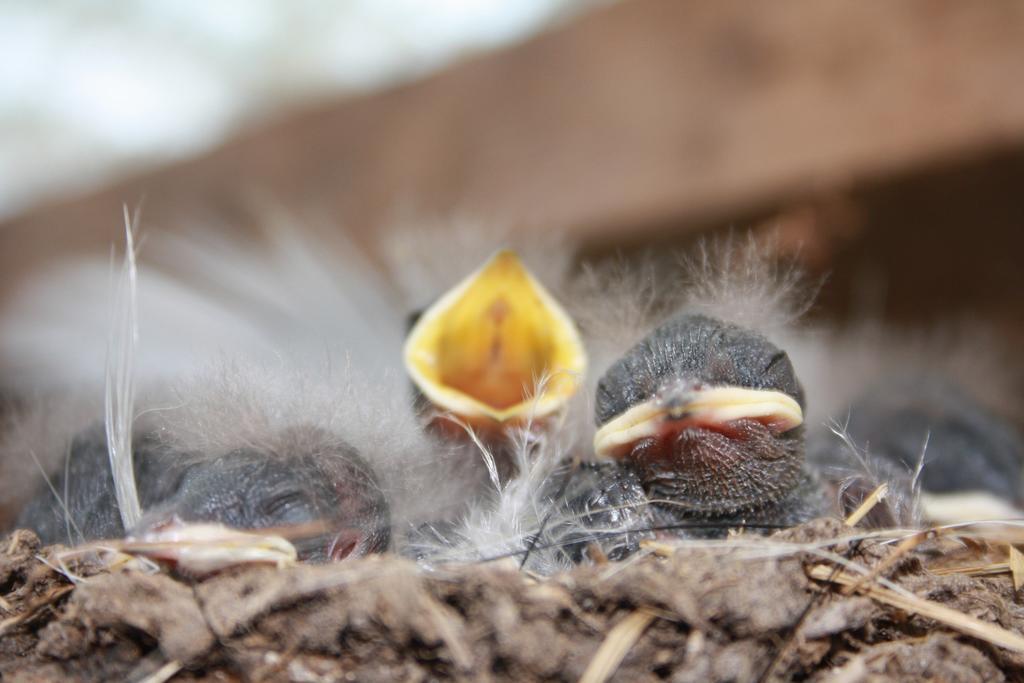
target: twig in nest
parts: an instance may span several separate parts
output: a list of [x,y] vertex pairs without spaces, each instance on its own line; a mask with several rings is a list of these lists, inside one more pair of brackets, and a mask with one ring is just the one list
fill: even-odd
[[665,558],[674,556],[679,546],[664,542],[652,539],[642,539],[639,544],[640,548],[648,551],[655,555]]
[[[794,625],[791,629],[785,642],[776,652],[758,679],[758,683],[766,683],[774,674],[775,670],[792,649],[811,611],[824,600],[829,592],[819,589],[815,595],[810,599]],[[850,558],[860,549],[861,540],[854,540],[845,554],[846,559]],[[838,575],[843,567],[837,564],[833,570],[833,576]]]
[[1013,545],[1009,545],[1009,554],[1008,563],[1012,578],[1013,585],[1015,591],[1019,591],[1021,586],[1024,581],[1024,554]]
[[902,541],[891,554],[880,561],[873,567],[869,573],[859,578],[858,583],[843,587],[842,595],[850,595],[864,584],[871,582],[877,577],[935,533],[934,530],[926,530],[910,536]]
[[[994,624],[986,622],[941,604],[914,596],[905,595],[877,585],[869,584],[861,587],[860,592],[880,603],[931,619],[966,635],[983,640],[993,645],[1018,652],[1024,652],[1024,637]],[[818,565],[810,569],[809,575],[813,579],[848,586],[858,583],[861,577],[842,572],[836,572],[835,568],[825,565]]]
[[960,574],[970,576],[992,576],[1010,573],[1015,591],[1019,591],[1024,579],[1024,554],[1013,545],[1008,545],[1009,552],[1008,560],[1004,562],[995,562],[982,565],[971,565],[935,568],[929,571],[937,575],[943,575]]
[[846,518],[844,522],[846,526],[851,527],[855,526],[866,516],[871,512],[877,504],[883,500],[888,491],[888,484],[884,482],[877,487],[868,496],[858,507],[857,509]]
[[165,683],[182,670],[183,665],[175,660],[171,660],[149,675],[139,681],[139,683]]
[[616,670],[628,652],[657,615],[653,612],[645,609],[638,609],[619,621],[609,632],[581,677],[578,683],[604,683]]
[[1009,573],[1010,569],[1008,562],[998,562],[982,565],[978,565],[947,567],[929,568],[930,573],[939,576],[944,576],[958,574],[975,577],[988,576],[994,576]]
[[50,605],[74,589],[74,585],[64,585],[56,588],[43,596],[38,600],[31,604],[25,611],[18,615],[11,617],[0,622],[0,635],[4,635],[11,629],[33,618],[44,608]]

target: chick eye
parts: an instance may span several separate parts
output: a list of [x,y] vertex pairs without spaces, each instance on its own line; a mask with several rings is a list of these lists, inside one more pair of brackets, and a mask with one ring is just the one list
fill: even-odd
[[765,368],[764,373],[767,374],[771,373],[777,364],[787,358],[787,354],[783,351],[779,351],[771,357],[769,362]]
[[264,506],[264,510],[267,515],[272,517],[281,515],[285,513],[291,508],[300,503],[302,499],[301,493],[297,492],[290,492],[278,495],[268,501]]

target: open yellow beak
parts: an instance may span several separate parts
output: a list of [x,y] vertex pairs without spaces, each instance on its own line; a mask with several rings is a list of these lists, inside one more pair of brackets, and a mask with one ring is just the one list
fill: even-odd
[[781,433],[799,426],[803,421],[802,409],[796,400],[783,392],[733,387],[715,387],[696,391],[691,400],[681,405],[666,406],[656,399],[635,405],[600,428],[595,435],[594,442],[595,455],[602,458],[620,457],[626,454],[631,445],[643,439],[661,435],[674,424],[684,427],[688,424],[723,425],[741,419],[755,419],[767,425],[776,433]]
[[404,349],[404,365],[417,387],[436,407],[472,421],[483,417],[502,423],[531,416],[539,418],[559,410],[575,392],[586,365],[586,357],[578,331],[565,311],[527,270],[515,253],[505,249],[492,256],[482,267],[443,296],[421,316],[407,338]]

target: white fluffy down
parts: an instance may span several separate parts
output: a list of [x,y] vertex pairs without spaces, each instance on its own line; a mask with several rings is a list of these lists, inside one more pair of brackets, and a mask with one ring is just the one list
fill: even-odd
[[[570,279],[571,248],[555,240],[522,248],[528,265],[578,320],[591,360],[590,374],[562,420],[511,433],[505,455],[515,461],[515,474],[503,478],[483,443],[445,444],[427,433],[412,406],[412,391],[401,365],[400,348],[408,315],[437,296],[500,246],[522,247],[512,232],[500,244],[494,234],[462,225],[450,231],[398,231],[387,248],[389,270],[378,270],[355,244],[322,241],[281,222],[257,246],[207,234],[178,237],[150,235],[144,244],[138,284],[139,342],[132,373],[139,392],[132,409],[135,427],[164,429],[192,452],[211,457],[242,445],[268,446],[286,428],[305,426],[334,436],[358,449],[374,469],[392,506],[397,548],[431,565],[511,556],[520,562],[531,546],[527,567],[546,573],[566,565],[558,544],[575,529],[557,494],[557,482],[571,460],[591,457],[594,385],[609,364],[668,316],[684,311],[704,313],[758,330],[789,352],[807,391],[812,429],[840,414],[867,351],[821,343],[821,334],[795,326],[813,298],[797,271],[778,266],[762,243],[736,239],[709,245],[686,259],[587,267]],[[6,501],[12,502],[38,470],[59,463],[72,433],[101,416],[102,377],[110,332],[110,263],[96,259],[67,263],[27,285],[0,319],[0,379],[12,393],[86,397],[40,402],[38,409],[19,411],[2,445]]]

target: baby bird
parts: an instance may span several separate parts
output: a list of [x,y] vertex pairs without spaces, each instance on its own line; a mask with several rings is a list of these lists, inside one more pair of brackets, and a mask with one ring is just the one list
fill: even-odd
[[[840,432],[823,434],[813,441],[812,459],[824,466],[847,472],[856,471],[855,447],[875,480],[888,481],[893,492],[887,524],[913,524],[918,516],[938,524],[972,520],[1021,517],[1024,498],[1024,441],[1010,423],[974,398],[966,388],[937,371],[927,374],[910,372],[878,380],[851,404]],[[850,478],[844,485],[854,488],[853,504],[862,475]]]
[[[203,374],[187,389],[126,408],[142,519],[127,530],[120,516],[104,430],[91,428],[76,434],[67,453],[51,448],[52,490],[41,491],[23,511],[18,524],[37,529],[46,542],[144,535],[174,522],[216,522],[243,529],[302,529],[295,542],[301,559],[327,561],[392,549],[431,563],[521,553],[526,567],[549,572],[580,560],[588,543],[598,540],[608,558],[621,559],[637,549],[639,539],[661,531],[696,537],[717,537],[736,527],[763,530],[793,525],[835,510],[830,489],[805,461],[805,437],[816,424],[787,348],[806,379],[808,366],[787,327],[800,305],[791,279],[763,271],[757,248],[726,246],[728,269],[691,268],[691,284],[656,325],[630,318],[648,306],[614,300],[621,287],[601,282],[588,312],[571,300],[568,313],[511,251],[501,250],[452,287],[452,265],[414,287],[431,305],[390,292],[389,276],[374,277],[356,256],[324,251],[282,232],[267,265],[237,249],[179,248],[179,270],[193,263],[197,275],[169,278],[141,308],[141,337],[166,345],[182,328],[194,335],[166,351],[140,345],[139,380],[161,389],[226,349],[233,359],[256,360],[250,382],[233,362],[219,362],[220,381]],[[856,440],[870,440],[886,473],[895,473],[912,461],[927,422],[935,460],[924,469],[925,491],[978,487],[1019,502],[1020,443],[948,391],[904,391],[869,397],[852,410],[848,433]],[[983,467],[967,478],[957,473],[953,451],[977,447]],[[892,402],[900,395],[920,398],[925,393],[939,402],[907,408]],[[622,337],[605,349],[593,339],[603,325]],[[410,379],[427,411],[427,420],[407,400]],[[400,323],[409,310],[424,310],[405,336]],[[6,323],[12,341],[39,327]],[[209,313],[194,325],[177,322],[183,313]],[[331,346],[341,346],[346,361],[334,362]],[[150,412],[168,418],[162,422],[137,417]],[[63,349],[65,335],[45,336]]]
[[[446,447],[429,441],[405,396],[406,381],[401,371],[399,314],[359,256],[327,251],[287,230],[271,231],[272,246],[255,251],[193,239],[150,242],[153,258],[175,261],[174,271],[142,264],[137,295],[131,246],[126,257],[130,297],[116,297],[118,304],[138,298],[137,316],[115,316],[114,335],[90,332],[66,313],[85,300],[90,325],[109,319],[109,269],[91,260],[49,273],[42,290],[29,289],[23,315],[8,317],[0,325],[1,349],[27,331],[43,331],[42,342],[53,345],[75,333],[88,342],[80,345],[89,362],[56,355],[51,367],[22,363],[42,370],[25,379],[29,389],[97,397],[93,374],[107,366],[107,428],[74,429],[103,414],[93,406],[69,423],[47,409],[29,410],[21,423],[40,426],[15,430],[0,442],[4,467],[20,474],[37,463],[51,478],[23,508],[18,524],[36,529],[46,541],[74,542],[123,536],[142,540],[179,523],[213,523],[240,529],[265,529],[295,540],[300,560],[337,560],[399,547],[404,530],[460,508],[468,497],[459,468]],[[9,486],[3,494],[14,505],[29,492]],[[78,277],[90,286],[58,287]],[[135,500],[142,517],[124,514]],[[20,346],[10,357],[29,360]]]
[[619,463],[625,472],[638,478],[653,507],[657,524],[679,524],[691,527],[691,535],[722,536],[729,527],[749,525],[789,526],[814,517],[828,510],[821,486],[804,465],[803,392],[787,354],[756,332],[705,315],[684,312],[661,325],[610,367],[597,384],[595,456]]
[[[351,446],[318,430],[296,427],[276,439],[278,446],[240,447],[212,458],[186,452],[150,433],[134,439],[134,467],[141,505],[146,512],[133,529],[126,530],[129,537],[140,537],[171,524],[196,522],[217,523],[241,530],[271,529],[287,535],[292,528],[300,535],[293,541],[300,560],[334,561],[388,549],[390,524],[388,504],[370,467]],[[79,433],[69,447],[65,467],[52,480],[53,491],[44,486],[19,515],[17,527],[34,529],[44,543],[92,541],[125,537],[109,462],[105,432],[98,426]]]

